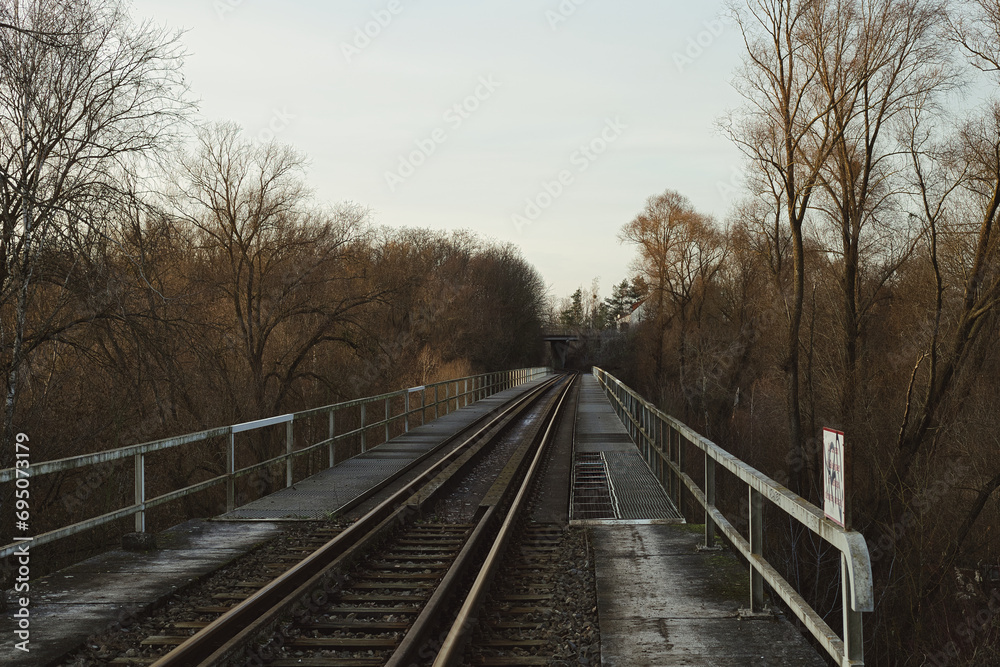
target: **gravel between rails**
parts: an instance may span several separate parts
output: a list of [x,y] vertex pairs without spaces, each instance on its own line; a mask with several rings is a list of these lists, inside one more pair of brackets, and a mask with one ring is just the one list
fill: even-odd
[[[565,413],[536,480],[525,516],[516,537],[509,547],[477,628],[466,652],[464,664],[475,665],[485,656],[520,656],[545,657],[549,665],[601,665],[601,657],[594,555],[587,528],[568,528],[569,469],[573,454],[572,435],[578,389],[574,388],[569,397],[574,409]],[[518,638],[546,642],[531,648],[500,649],[483,647],[486,641]],[[529,592],[533,585],[542,587],[537,593],[552,594],[550,599],[536,603],[511,601],[503,598]],[[516,630],[497,628],[497,622],[515,622],[538,626],[532,629]],[[534,604],[539,611],[519,614],[510,613],[514,606],[530,607]],[[554,551],[533,551],[543,543]]]
[[[547,657],[550,665],[599,665],[601,661],[593,551],[586,528],[562,528],[548,524],[528,523],[519,535],[517,542],[512,544],[487,603],[478,628],[467,650],[465,664],[476,665],[484,656],[532,656]],[[538,611],[518,614],[510,613],[513,607],[526,607],[532,604],[512,601],[503,598],[525,593],[525,580],[529,578],[550,587],[544,592],[552,595],[551,599],[537,605]],[[491,650],[482,647],[487,640],[518,639],[546,640],[546,644],[538,647]],[[556,550],[540,558],[525,542],[525,538],[537,539],[542,536],[556,541]],[[537,629],[517,631],[498,629],[495,623],[514,621],[538,625]],[[529,575],[525,572],[534,564],[538,565],[538,572]]]
[[544,410],[544,403],[540,403],[530,408],[512,429],[497,439],[470,471],[455,486],[433,505],[429,515],[431,519],[448,523],[464,523],[472,520],[482,500],[530,428],[528,422],[532,422],[538,418]]

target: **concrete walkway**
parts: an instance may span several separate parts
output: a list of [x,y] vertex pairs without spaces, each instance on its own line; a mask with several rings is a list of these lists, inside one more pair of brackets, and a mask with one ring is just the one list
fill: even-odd
[[[683,522],[681,515],[641,456],[596,378],[586,374],[580,377],[580,389],[574,448],[574,461],[577,468],[577,484],[574,490],[574,525],[585,525],[589,523],[672,522]],[[606,489],[597,489],[593,483],[595,473],[598,477],[603,470]],[[580,471],[589,464],[591,482],[582,485]]]
[[616,525],[589,528],[594,546],[601,642],[602,664],[611,667],[673,666],[738,667],[758,666],[779,667],[825,667],[826,663],[799,632],[784,618],[740,619],[737,610],[748,605],[749,575],[732,554],[725,552],[699,552],[696,547],[704,541],[700,525]]
[[595,377],[582,377],[575,450],[578,467],[581,457],[599,453],[608,476],[607,493],[615,515],[573,523],[588,525],[595,556],[602,663],[611,667],[672,666],[738,667],[759,666],[825,667],[826,662],[788,620],[771,616],[741,617],[738,610],[749,605],[749,573],[729,551],[699,551],[697,547],[703,543],[703,526],[682,524],[679,513],[643,460]]

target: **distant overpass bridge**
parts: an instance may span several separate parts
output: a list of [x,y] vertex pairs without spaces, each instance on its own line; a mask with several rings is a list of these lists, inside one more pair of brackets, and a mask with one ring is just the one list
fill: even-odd
[[582,330],[573,328],[551,328],[543,330],[543,339],[549,346],[552,353],[552,357],[555,367],[559,369],[565,368],[566,359],[567,355],[573,344],[582,340],[586,337],[586,333]]

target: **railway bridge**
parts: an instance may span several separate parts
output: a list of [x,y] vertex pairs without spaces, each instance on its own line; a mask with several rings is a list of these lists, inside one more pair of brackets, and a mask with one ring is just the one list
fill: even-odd
[[[135,498],[120,508],[1,546],[0,555],[14,566],[28,543],[32,562],[41,562],[59,541],[127,519],[135,525],[124,546],[28,582],[26,615],[20,616],[17,591],[7,591],[13,604],[0,624],[0,659],[5,665],[86,664],[150,665],[243,664],[304,665],[539,665],[548,664],[661,665],[863,665],[862,614],[873,609],[870,562],[863,537],[826,519],[820,510],[663,412],[604,370],[579,375],[534,368],[468,377],[69,459],[31,463],[32,483],[50,475],[88,474],[109,485],[128,471]],[[764,516],[800,525],[828,544],[840,568],[841,612],[832,627],[767,559]],[[179,489],[152,488],[148,474],[169,463],[171,455],[214,455],[224,462],[224,472]],[[153,534],[147,519],[164,505],[197,495],[219,499],[220,512]],[[716,492],[745,493],[745,516],[726,515],[716,504]],[[0,484],[16,485],[17,469],[0,471]],[[263,461],[250,455],[268,443],[275,450]],[[258,498],[278,478],[281,489]]]

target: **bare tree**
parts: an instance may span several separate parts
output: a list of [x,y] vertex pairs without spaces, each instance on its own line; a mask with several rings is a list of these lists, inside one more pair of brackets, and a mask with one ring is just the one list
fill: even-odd
[[835,0],[813,3],[808,27],[816,71],[817,96],[829,110],[823,132],[831,136],[833,149],[822,169],[823,197],[816,202],[832,225],[835,253],[841,265],[842,363],[840,415],[845,425],[851,424],[858,384],[859,341],[863,338],[865,319],[882,288],[912,249],[906,238],[907,228],[892,224],[904,181],[896,176],[905,168],[905,152],[896,140],[901,122],[923,116],[906,112],[932,106],[936,94],[949,84],[953,75],[950,46],[941,38],[946,16],[944,3],[894,0]]
[[[177,36],[149,24],[137,25],[131,22],[125,4],[116,0],[16,0],[0,3],[0,21],[10,27],[0,30],[0,347],[5,403],[3,436],[8,445],[13,435],[19,395],[31,357],[41,346],[107,314],[99,308],[83,314],[69,305],[77,295],[72,284],[94,239],[106,237],[106,202],[128,198],[127,182],[141,170],[141,163],[167,145],[187,110]],[[13,447],[5,446],[0,465],[4,466]]]
[[[982,116],[963,125],[952,148],[934,150],[926,134],[912,133],[910,144],[928,242],[928,255],[934,278],[933,322],[926,350],[920,357],[913,370],[893,462],[894,477],[885,502],[908,502],[908,474],[943,419],[948,400],[954,397],[964,369],[976,363],[970,352],[1000,310],[1000,118],[1000,102],[994,101]],[[1000,14],[990,2],[972,2],[980,10],[978,23],[960,22],[955,37],[982,71],[1000,74],[1000,43],[990,43],[983,35],[1000,34]],[[1000,483],[998,475],[982,485],[942,568],[953,562],[987,500]],[[921,367],[926,365],[924,388],[918,391],[917,380]],[[949,297],[960,292],[960,299]]]
[[639,268],[647,279],[658,330],[658,350],[655,356],[654,382],[658,383],[662,402],[665,334],[672,322],[677,321],[679,334],[678,348],[680,383],[686,394],[689,353],[688,336],[691,321],[700,319],[706,291],[723,264],[726,254],[725,238],[714,226],[712,219],[697,212],[686,197],[670,189],[660,195],[648,198],[644,211],[623,227],[619,235],[621,240],[639,246]]
[[807,485],[800,399],[800,334],[803,316],[805,267],[804,226],[813,195],[820,186],[823,167],[834,146],[833,129],[827,121],[831,111],[829,103],[815,95],[815,86],[820,73],[815,60],[815,36],[808,28],[817,0],[757,0],[742,6],[732,4],[732,14],[743,34],[746,51],[743,66],[737,77],[737,87],[748,102],[746,109],[729,123],[729,134],[756,168],[767,174],[791,237],[792,280],[791,293],[785,297],[788,326],[784,367],[789,435],[792,451],[789,471],[792,490],[805,494]]
[[[257,145],[242,138],[239,126],[223,122],[198,131],[198,150],[181,161],[173,197],[175,214],[190,228],[202,261],[201,278],[211,295],[222,294],[225,304],[206,303],[206,312],[227,347],[235,351],[247,376],[232,376],[227,386],[235,405],[243,407],[237,417],[254,418],[275,412],[304,373],[303,366],[316,348],[336,343],[355,347],[358,309],[380,296],[367,284],[364,238],[368,211],[349,204],[335,211],[312,211],[308,206],[308,192],[302,179],[303,158],[290,148],[273,143]],[[243,384],[250,387],[250,396],[239,395]]]

